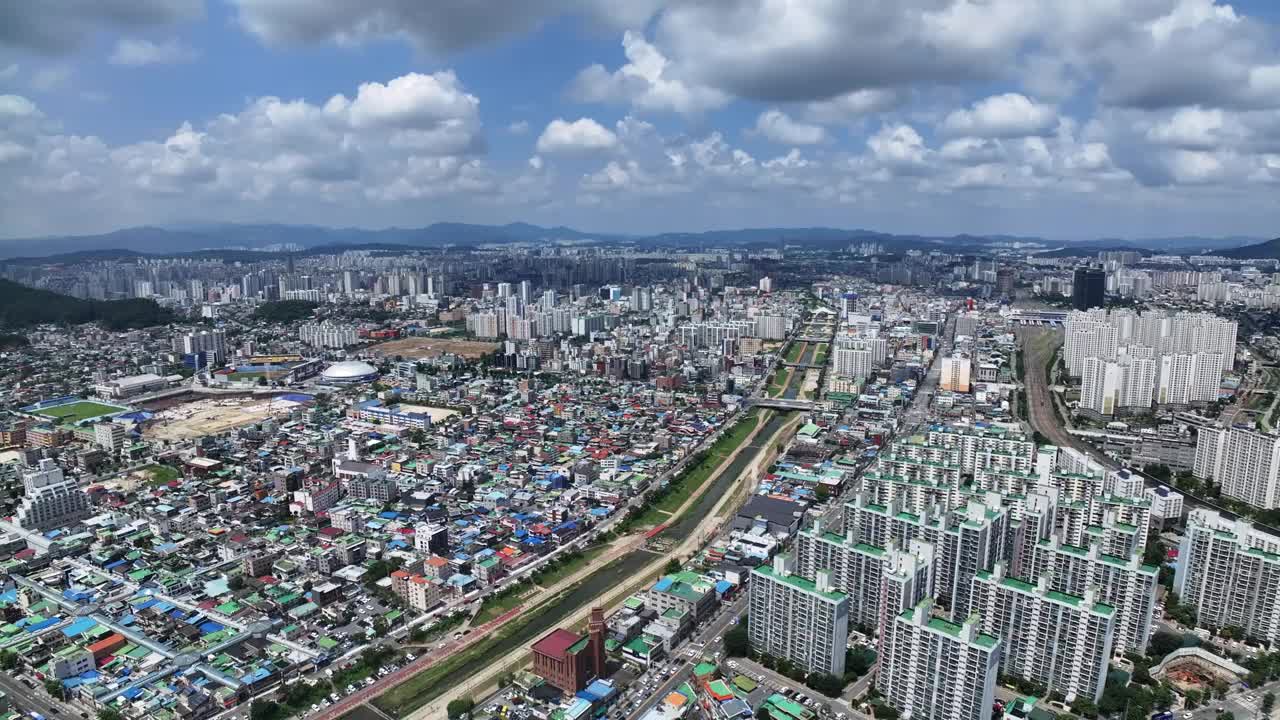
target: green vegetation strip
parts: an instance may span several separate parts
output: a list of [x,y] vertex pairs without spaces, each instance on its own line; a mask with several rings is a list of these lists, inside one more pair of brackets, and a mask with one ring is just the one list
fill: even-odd
[[513,619],[490,635],[475,644],[403,682],[377,698],[373,704],[392,717],[403,717],[435,699],[512,651],[529,643],[559,623],[578,608],[597,599],[600,593],[620,584],[635,581],[636,572],[659,556],[643,551],[636,551],[610,563],[591,576],[530,611]]
[[[673,514],[699,489],[736,449],[740,447],[759,423],[760,412],[757,408],[740,420],[699,457],[695,463],[667,485],[653,494],[649,505],[636,522],[640,525],[657,525]],[[660,515],[664,510],[667,516]]]
[[798,362],[802,354],[807,347],[807,343],[801,342],[793,342],[790,346],[785,357],[786,362],[793,363]]
[[771,397],[777,397],[783,393],[787,387],[789,376],[789,371],[787,367],[779,366],[766,392]]

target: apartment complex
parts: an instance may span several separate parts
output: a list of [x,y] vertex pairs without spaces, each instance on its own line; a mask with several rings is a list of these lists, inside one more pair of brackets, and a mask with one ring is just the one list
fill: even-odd
[[1280,508],[1280,435],[1236,428],[1207,428],[1199,428],[1193,472],[1197,477],[1214,480],[1220,485],[1223,495],[1263,509]]

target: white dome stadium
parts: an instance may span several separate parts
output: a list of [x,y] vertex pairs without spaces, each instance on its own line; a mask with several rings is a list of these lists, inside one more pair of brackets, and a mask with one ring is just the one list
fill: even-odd
[[322,377],[325,381],[335,383],[357,383],[369,381],[377,377],[378,371],[375,367],[367,363],[359,361],[346,361],[332,364],[322,372]]

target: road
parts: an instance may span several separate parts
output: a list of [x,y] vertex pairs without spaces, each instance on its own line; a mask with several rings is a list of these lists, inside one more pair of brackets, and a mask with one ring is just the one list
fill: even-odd
[[723,635],[731,627],[732,623],[744,614],[748,606],[748,591],[743,590],[738,598],[728,605],[722,606],[719,612],[687,641],[675,650],[674,656],[679,659],[691,648],[697,651],[695,658],[682,660],[675,666],[669,678],[658,685],[656,689],[638,696],[633,710],[626,720],[636,720],[656,703],[671,693],[681,684],[689,681],[693,667],[705,657],[712,657],[723,650]]
[[35,688],[28,688],[17,679],[7,673],[0,673],[0,691],[4,692],[16,707],[24,711],[36,711],[50,719],[78,717],[80,711],[75,709],[72,705],[55,701],[45,693],[42,686],[37,684]]

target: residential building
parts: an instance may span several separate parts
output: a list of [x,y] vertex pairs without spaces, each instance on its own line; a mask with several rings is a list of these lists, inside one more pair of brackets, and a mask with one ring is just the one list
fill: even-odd
[[1243,429],[1201,428],[1198,435],[1194,472],[1197,477],[1215,480],[1221,488],[1222,495],[1262,509],[1280,508],[1280,434]]
[[1038,577],[1034,584],[1008,576],[1004,563],[998,563],[991,572],[980,571],[974,578],[973,607],[981,619],[981,630],[1001,639],[1004,649],[1001,667],[1003,673],[1043,684],[1050,693],[1061,693],[1069,703],[1081,697],[1097,703],[1103,691],[1115,633],[1115,608],[1099,601],[1097,588],[1087,588],[1083,597],[1052,590],[1048,576]]
[[773,565],[754,568],[751,575],[749,639],[752,650],[787,660],[805,671],[829,674],[838,678],[843,676],[848,628],[849,601],[846,595],[835,590],[832,584],[830,570],[820,570],[812,581],[795,574],[792,558],[784,553],[774,557]]
[[1280,642],[1280,538],[1255,528],[1247,520],[1228,517],[1209,509],[1194,509],[1189,512],[1174,579],[1174,588],[1181,602],[1194,608],[1200,625],[1221,628],[1230,626],[1240,628],[1246,636],[1257,638],[1268,645]]
[[882,637],[879,652],[878,690],[902,717],[914,720],[989,720],[992,714],[995,688],[1003,647],[999,638],[980,632],[977,617],[969,618],[960,625],[932,615],[932,599],[926,598],[894,618],[894,630]]
[[971,369],[971,362],[969,358],[960,356],[951,356],[942,358],[940,381],[940,389],[944,391],[966,393],[970,391]]
[[25,493],[15,514],[14,523],[22,528],[41,532],[78,523],[92,515],[87,495],[76,485],[74,480],[67,479],[54,460],[46,458],[41,460],[38,469],[23,475]]

